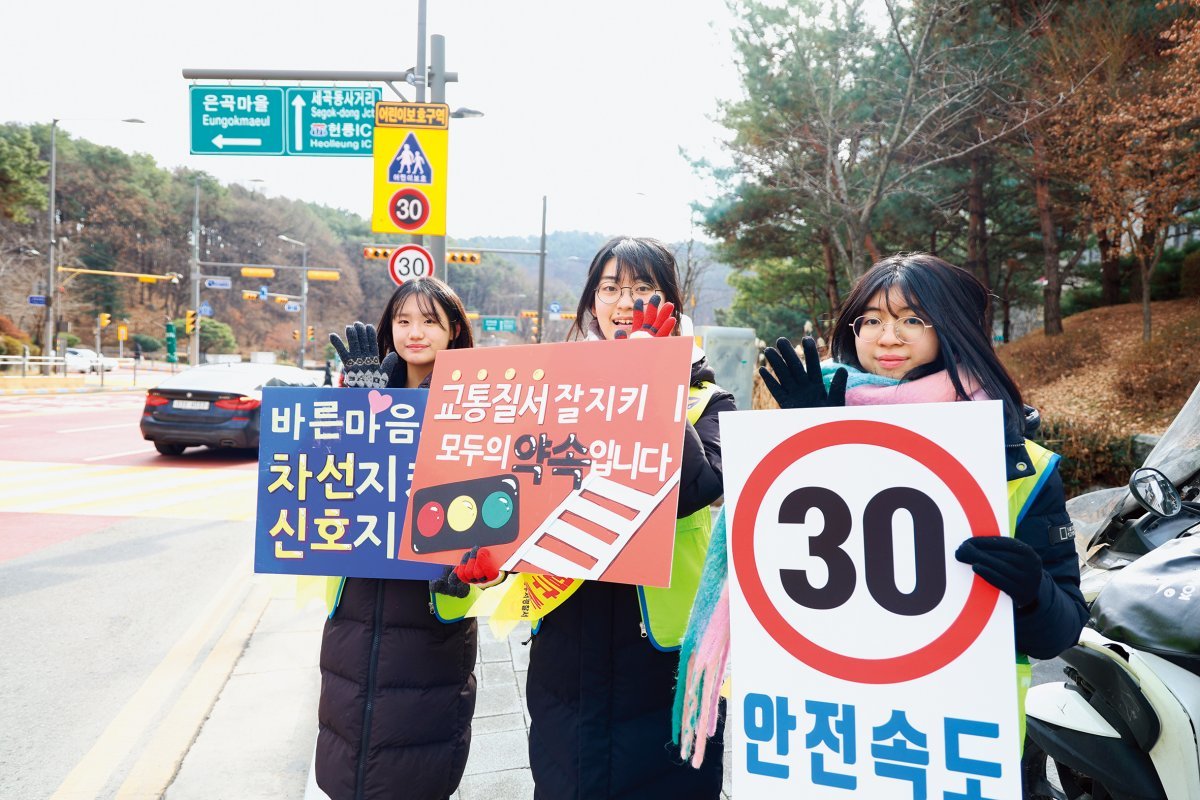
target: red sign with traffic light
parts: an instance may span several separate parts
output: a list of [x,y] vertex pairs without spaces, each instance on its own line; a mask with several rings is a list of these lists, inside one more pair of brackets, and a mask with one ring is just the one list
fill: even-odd
[[506,570],[663,587],[669,584],[690,376],[691,341],[683,336],[652,340],[577,342],[548,345],[450,350],[438,353],[398,558],[455,564],[462,552],[486,544]]

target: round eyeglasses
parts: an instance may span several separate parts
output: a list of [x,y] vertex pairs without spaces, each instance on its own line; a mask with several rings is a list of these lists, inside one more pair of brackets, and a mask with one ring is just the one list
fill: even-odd
[[658,291],[657,287],[644,283],[639,283],[632,286],[621,286],[614,282],[603,282],[597,288],[595,292],[597,299],[606,304],[615,304],[626,290],[630,293],[631,301],[638,300],[649,301]]
[[908,316],[889,322],[885,322],[879,318],[867,316],[858,316],[851,324],[854,335],[865,342],[875,342],[882,336],[886,328],[891,327],[894,335],[900,341],[907,344],[916,343],[925,333],[926,329],[934,327],[917,316]]

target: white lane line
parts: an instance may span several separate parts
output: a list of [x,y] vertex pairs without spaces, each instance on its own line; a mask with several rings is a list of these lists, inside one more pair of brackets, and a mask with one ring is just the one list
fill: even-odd
[[83,461],[88,462],[98,461],[131,455],[146,454],[153,452],[153,449],[142,448],[141,449],[84,458]]
[[69,429],[65,429],[58,431],[58,433],[69,434],[93,431],[120,428],[127,428],[131,425],[125,421],[121,423]]

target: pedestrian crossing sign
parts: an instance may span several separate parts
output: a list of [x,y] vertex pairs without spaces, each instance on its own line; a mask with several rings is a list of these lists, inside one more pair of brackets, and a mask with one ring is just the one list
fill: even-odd
[[373,173],[372,232],[404,234],[444,236],[446,228],[445,216],[449,110],[445,104],[381,102],[376,103],[373,151]]
[[427,185],[431,183],[433,178],[432,169],[417,137],[415,132],[409,132],[403,143],[393,158],[388,174],[388,181],[392,183],[405,184],[418,184]]

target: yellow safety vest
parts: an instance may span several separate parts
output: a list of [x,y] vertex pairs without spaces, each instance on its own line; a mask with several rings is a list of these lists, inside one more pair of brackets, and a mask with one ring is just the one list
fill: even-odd
[[[1017,526],[1024,516],[1059,458],[1057,454],[1029,440],[1025,440],[1025,448],[1032,461],[1033,474],[1027,477],[1012,480],[1007,483],[1009,519],[1009,536],[1015,536]],[[1023,747],[1026,723],[1024,710],[1026,694],[1031,684],[1032,670],[1028,657],[1017,652],[1017,676],[1019,711],[1019,727],[1020,739]]]

